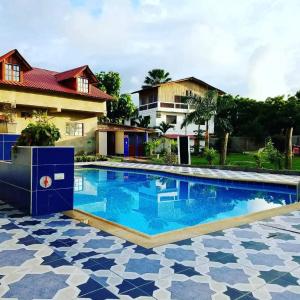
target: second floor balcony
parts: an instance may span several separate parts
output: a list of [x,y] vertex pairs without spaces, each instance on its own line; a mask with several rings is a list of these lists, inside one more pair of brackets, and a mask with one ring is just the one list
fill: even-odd
[[171,110],[187,110],[185,111],[192,110],[193,108],[193,106],[186,103],[170,102],[166,102],[156,101],[158,102],[154,102],[140,105],[139,107],[139,111],[143,111],[145,110],[157,108],[157,109],[161,109],[166,111]]

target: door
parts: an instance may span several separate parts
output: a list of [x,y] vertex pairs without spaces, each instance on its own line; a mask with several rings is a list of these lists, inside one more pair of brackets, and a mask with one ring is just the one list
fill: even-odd
[[129,140],[128,135],[124,135],[124,156],[127,157],[129,156]]
[[115,155],[115,132],[107,132],[107,154],[110,155]]

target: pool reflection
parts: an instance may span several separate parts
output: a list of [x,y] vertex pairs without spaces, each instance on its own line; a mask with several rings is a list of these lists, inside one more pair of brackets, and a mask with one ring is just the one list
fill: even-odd
[[147,234],[156,234],[172,230],[246,214],[292,203],[296,200],[295,192],[292,188],[263,185],[227,182],[182,177],[169,175],[165,176],[149,174],[142,174],[131,172],[95,169],[93,170],[78,170],[75,174],[75,208],[82,210]]

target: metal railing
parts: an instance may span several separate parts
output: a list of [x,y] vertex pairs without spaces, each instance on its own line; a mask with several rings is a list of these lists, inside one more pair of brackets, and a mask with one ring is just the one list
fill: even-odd
[[162,102],[158,101],[159,102],[156,102],[145,104],[139,106],[139,111],[141,111],[158,107],[163,108],[179,109],[183,109],[187,110],[189,109],[193,109],[193,106],[186,103],[167,102]]

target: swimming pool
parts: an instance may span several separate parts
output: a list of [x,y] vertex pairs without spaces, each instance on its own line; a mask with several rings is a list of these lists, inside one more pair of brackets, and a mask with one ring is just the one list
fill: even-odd
[[293,186],[226,181],[200,178],[148,171],[108,168],[96,168],[92,169],[75,169],[75,185],[74,208],[151,236],[154,235],[188,227],[226,219],[282,206],[296,202],[296,190]]

